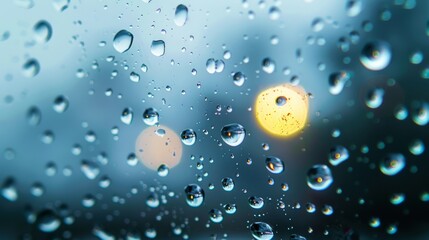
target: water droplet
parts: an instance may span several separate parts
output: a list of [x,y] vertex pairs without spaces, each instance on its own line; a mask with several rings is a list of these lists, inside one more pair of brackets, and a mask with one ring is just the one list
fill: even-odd
[[419,64],[423,61],[424,57],[423,53],[420,51],[416,51],[418,52],[414,52],[410,57],[410,62],[413,64]]
[[57,97],[56,97],[53,103],[53,109],[58,113],[62,113],[66,111],[68,109],[69,103],[68,99],[65,96],[61,95]]
[[288,99],[284,96],[278,96],[275,101],[276,101],[277,106],[284,106],[286,104],[287,100]]
[[160,57],[158,56],[163,56],[165,52],[165,42],[162,40],[153,40],[151,46],[151,53],[155,56]]
[[87,208],[90,208],[94,206],[95,204],[95,199],[93,195],[89,194],[87,194],[82,200],[82,205]]
[[185,25],[188,18],[188,9],[185,5],[181,4],[176,7],[174,21],[177,26],[183,26]]
[[235,213],[237,209],[235,204],[233,204],[227,203],[229,204],[225,204],[223,207],[226,213],[229,214],[233,214]]
[[394,224],[390,224],[392,225],[387,226],[386,231],[387,233],[392,235],[396,233],[397,231],[398,230],[396,225]]
[[186,201],[189,206],[194,207],[199,207],[204,201],[204,195],[205,197],[204,191],[199,185],[195,184],[190,184],[186,186],[184,190],[186,195]]
[[272,157],[267,157],[265,161],[266,167],[269,172],[276,174],[278,174],[284,171],[284,164],[282,160],[276,157],[270,156]]
[[398,105],[395,109],[394,111],[394,115],[396,119],[401,120],[405,120],[408,116],[408,111],[406,107],[402,105]]
[[133,42],[133,34],[126,30],[121,30],[114,36],[113,41],[113,46],[116,51],[120,53],[123,53],[130,49],[131,46]]
[[320,164],[316,165],[315,164],[312,168],[311,167],[307,173],[307,185],[311,188],[315,190],[323,190],[329,187],[333,182],[333,178],[331,172],[331,171],[328,166]]
[[153,193],[152,193],[147,197],[146,202],[146,203],[149,207],[154,208],[158,207],[160,204],[160,202],[157,194]]
[[195,131],[192,129],[186,129],[181,132],[181,139],[184,144],[189,146],[194,144],[196,141],[197,136],[196,135]]
[[37,182],[33,184],[30,191],[33,196],[38,197],[39,197],[43,195],[45,190],[44,191],[44,186],[40,183]]
[[306,211],[309,213],[314,213],[316,210],[316,206],[312,203],[307,203],[306,206]]
[[401,193],[396,193],[391,196],[390,201],[393,205],[399,205],[405,201],[405,194]]
[[92,143],[96,141],[97,140],[97,136],[96,136],[95,132],[94,132],[90,130],[91,131],[89,131],[85,134],[84,138],[87,142]]
[[362,11],[363,5],[362,1],[360,0],[350,0],[346,2],[346,12],[348,16],[353,17],[357,16]]
[[234,183],[233,179],[232,179],[228,177],[221,179],[222,188],[226,191],[232,191],[234,188]]
[[120,118],[123,123],[127,125],[130,125],[132,123],[133,117],[133,110],[130,108],[125,108],[122,112],[122,113]]
[[132,82],[136,82],[136,83],[140,81],[140,76],[139,74],[135,72],[131,72],[129,77]]
[[229,124],[224,126],[221,131],[221,137],[224,142],[230,146],[237,146],[241,144],[244,140],[246,133],[246,132],[243,126],[239,124],[235,123],[231,124]]
[[168,175],[169,171],[169,169],[167,165],[163,164],[162,164],[158,167],[157,171],[159,176],[164,177],[166,177]]
[[5,179],[3,185],[2,184],[1,194],[4,198],[11,202],[13,202],[17,200],[18,198],[18,192],[15,185],[15,181],[13,178],[9,177]]
[[215,63],[215,72],[220,73],[224,70],[225,65],[223,60],[216,60]]
[[374,109],[380,107],[383,102],[384,92],[385,91],[381,88],[377,88],[370,90],[368,93],[365,101],[367,106],[370,108]]
[[34,37],[37,42],[41,43],[45,43],[49,41],[51,39],[52,35],[52,28],[49,22],[48,22],[44,20],[41,20],[35,24],[33,28],[35,34]]
[[336,166],[345,161],[349,158],[349,154],[348,149],[343,146],[339,145],[336,146],[330,149],[329,158],[329,162],[334,166]]
[[406,161],[404,156],[402,154],[398,153],[393,153],[388,155],[380,161],[380,165],[379,167],[381,172],[386,175],[391,176],[395,175],[401,171],[405,166]]
[[376,228],[380,226],[381,224],[380,219],[376,217],[372,217],[369,221],[369,225],[374,228]]
[[324,27],[324,23],[323,19],[319,18],[315,18],[317,19],[314,19],[311,25],[314,32],[320,32]]
[[422,126],[426,125],[429,121],[429,104],[425,102],[423,103],[419,103],[419,104],[414,110],[412,116],[413,122],[417,124],[418,125]]
[[148,125],[151,126],[158,124],[159,120],[159,115],[157,111],[153,108],[148,108],[144,111],[143,116],[143,122]]
[[324,205],[322,208],[322,210],[321,210],[324,215],[329,216],[333,214],[334,210],[332,206],[328,205]]
[[255,209],[259,209],[263,207],[264,205],[264,201],[262,197],[254,196],[252,196],[248,198],[248,202],[251,207]]
[[[146,228],[145,235],[146,237],[152,239],[156,238],[157,234],[156,230],[152,228],[148,228],[147,230]],[[147,1],[149,0],[145,0]],[[150,3],[150,0],[149,1]]]
[[350,75],[348,72],[342,71],[341,72],[337,72],[330,74],[329,79],[329,92],[333,95],[337,95],[341,93],[347,81],[350,80]]
[[279,8],[274,6],[270,8],[269,11],[269,16],[271,20],[278,20],[280,18],[281,12]]
[[268,58],[264,58],[266,59],[263,59],[262,63],[262,67],[263,71],[269,74],[273,73],[275,69],[275,63],[272,59]]
[[60,12],[62,12],[68,8],[70,1],[71,0],[53,0],[53,5],[56,10]]
[[211,221],[215,223],[219,223],[222,222],[223,218],[222,212],[220,210],[216,209],[211,209],[209,212],[209,216]]
[[27,77],[33,77],[37,75],[40,71],[40,65],[38,61],[36,59],[32,58],[26,61],[23,66],[23,75]]
[[374,41],[376,42],[371,42],[366,44],[363,48],[361,52],[360,59],[361,63],[368,69],[370,70],[377,71],[381,70],[387,67],[389,64],[391,60],[392,55],[390,46],[387,42],[381,41]]
[[416,139],[417,140],[413,140],[409,146],[409,150],[412,154],[418,156],[416,155],[421,155],[424,151],[425,150],[425,146],[422,140]]
[[40,231],[45,232],[53,232],[57,230],[60,226],[61,222],[57,215],[51,210],[47,209],[45,209],[37,214],[37,218],[36,223]]
[[253,237],[258,240],[271,240],[274,236],[273,230],[271,226],[268,224],[264,222],[255,222],[250,225],[250,230]]
[[96,178],[99,175],[100,171],[96,163],[85,161],[87,160],[83,160],[81,163],[81,170],[84,175],[89,179],[92,180]]
[[38,107],[33,106],[29,108],[27,112],[27,118],[28,124],[32,126],[36,126],[40,124],[42,115],[41,116],[41,112]]
[[209,74],[214,74],[216,72],[215,65],[215,60],[212,58],[211,58],[207,60],[206,65],[206,69]]
[[236,72],[233,76],[233,83],[237,86],[242,86],[244,83],[246,79],[246,76],[241,72]]

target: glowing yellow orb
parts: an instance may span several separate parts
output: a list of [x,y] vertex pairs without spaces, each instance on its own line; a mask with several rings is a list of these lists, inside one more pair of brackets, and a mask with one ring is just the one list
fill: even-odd
[[182,145],[181,141],[179,137],[174,131],[169,128],[165,126],[160,125],[156,126],[149,127],[142,131],[138,137],[136,141],[135,150],[136,155],[145,166],[153,170],[157,170],[161,164],[165,164],[168,168],[172,168],[179,164],[181,159],[182,153]]
[[257,96],[254,110],[257,121],[261,127],[269,133],[278,136],[289,136],[303,129],[306,123],[309,107],[308,96],[303,88],[298,86],[294,86],[289,84],[285,84],[269,88],[263,91]]

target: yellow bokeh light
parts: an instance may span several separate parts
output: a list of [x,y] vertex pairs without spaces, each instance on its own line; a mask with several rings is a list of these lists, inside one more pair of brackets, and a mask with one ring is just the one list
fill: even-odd
[[283,137],[292,135],[303,129],[306,123],[309,108],[308,95],[302,87],[288,84],[285,84],[269,88],[263,91],[257,96],[254,110],[257,121],[262,128],[269,133],[278,136],[283,136]]

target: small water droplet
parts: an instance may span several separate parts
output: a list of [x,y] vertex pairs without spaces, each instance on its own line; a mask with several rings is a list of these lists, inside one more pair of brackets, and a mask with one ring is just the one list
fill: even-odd
[[277,174],[282,173],[284,170],[284,164],[282,160],[276,157],[271,156],[266,158],[265,163],[267,170],[272,173]]
[[157,111],[153,108],[148,108],[144,111],[143,116],[143,122],[148,125],[151,126],[158,124],[159,120],[159,115]]
[[241,72],[236,72],[233,76],[233,83],[237,86],[242,86],[244,83],[246,79],[246,76]]
[[406,162],[405,158],[402,154],[398,153],[393,153],[388,155],[380,161],[380,163],[379,167],[381,172],[386,175],[391,176],[395,175],[401,171],[405,166]]
[[307,185],[311,188],[315,190],[324,190],[330,186],[333,182],[333,178],[331,172],[331,171],[328,166],[320,164],[316,165],[315,164],[312,168],[311,167],[307,173]]
[[329,162],[334,166],[336,166],[345,161],[349,158],[349,154],[348,150],[344,146],[338,145],[330,149],[329,156]]
[[254,196],[252,196],[248,198],[248,200],[249,206],[255,209],[259,209],[263,207],[264,205],[264,201],[262,197]]
[[346,12],[349,17],[354,17],[358,15],[362,11],[363,5],[362,1],[360,0],[348,0],[346,3]]
[[114,36],[113,41],[113,46],[116,51],[120,53],[123,53],[130,49],[132,45],[133,41],[133,34],[126,30],[121,30]]
[[392,55],[390,46],[387,42],[381,41],[377,41],[373,42],[370,42],[366,44],[363,48],[361,52],[360,59],[361,63],[368,69],[370,70],[377,71],[381,70],[387,67],[389,64],[391,60]]
[[269,74],[273,73],[275,69],[275,63],[272,59],[268,58],[264,58],[266,59],[263,59],[262,63],[262,67],[263,71]]
[[384,89],[380,88],[376,88],[369,91],[365,100],[366,105],[370,108],[374,109],[380,107],[383,102],[384,93]]
[[38,61],[36,59],[32,58],[26,61],[23,66],[23,75],[27,77],[33,77],[37,75],[40,71],[40,65]]
[[219,223],[223,221],[223,216],[221,211],[217,209],[211,209],[209,212],[209,217],[211,221],[215,223]]
[[233,147],[240,145],[244,140],[246,133],[246,132],[243,126],[239,124],[235,123],[231,124],[229,124],[224,126],[221,131],[221,137],[224,142],[230,146],[235,146]]
[[159,57],[164,55],[165,51],[165,42],[162,40],[153,40],[151,46],[151,53],[155,56]]
[[53,109],[58,113],[62,113],[66,111],[68,109],[69,103],[68,99],[65,96],[61,95],[57,97],[56,97],[53,103]]
[[168,175],[169,171],[169,169],[167,165],[163,164],[162,164],[158,167],[157,171],[159,176],[164,177],[166,177]]
[[346,82],[350,80],[350,75],[348,72],[342,71],[341,72],[337,72],[330,74],[329,79],[329,92],[333,95],[337,95],[341,93],[346,83]]
[[268,224],[264,222],[255,222],[250,225],[250,230],[253,237],[258,240],[271,240],[274,236],[273,230],[271,226]]
[[181,139],[184,144],[189,146],[195,144],[197,136],[194,130],[192,129],[186,129],[182,131],[180,137],[181,135]]
[[130,125],[132,123],[133,117],[133,110],[130,108],[125,108],[122,112],[122,113],[120,118],[123,123],[127,125]]
[[195,184],[190,184],[186,186],[184,190],[186,195],[186,201],[189,206],[194,207],[199,207],[204,201],[204,195],[205,197],[204,191],[199,185]]
[[226,191],[232,191],[234,188],[234,183],[233,179],[232,179],[228,177],[221,179],[222,188]]

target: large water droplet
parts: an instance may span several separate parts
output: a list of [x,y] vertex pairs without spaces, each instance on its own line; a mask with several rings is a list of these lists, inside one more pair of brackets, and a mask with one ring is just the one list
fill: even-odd
[[4,182],[2,186],[1,193],[2,196],[9,201],[13,202],[17,200],[18,198],[18,192],[15,185],[15,181],[13,178],[9,177]]
[[426,125],[429,121],[429,104],[425,102],[421,103],[419,103],[417,107],[414,110],[412,116],[413,122],[417,124],[418,125],[422,126]]
[[246,76],[241,72],[236,72],[233,76],[233,83],[237,86],[242,86],[244,83],[246,79]]
[[52,35],[52,28],[49,22],[48,22],[44,20],[41,20],[35,24],[33,28],[35,34],[34,37],[37,42],[42,43],[48,42],[51,39]]
[[388,155],[380,161],[380,163],[379,167],[381,172],[386,175],[391,176],[395,175],[401,171],[405,166],[406,162],[404,155],[403,155],[399,153],[393,153]]
[[123,53],[130,49],[131,46],[133,42],[133,34],[126,30],[121,30],[114,36],[113,41],[113,46],[116,51],[120,53]]
[[284,171],[284,164],[282,160],[276,157],[270,156],[272,157],[267,157],[265,161],[266,167],[269,172],[276,174],[278,174]]
[[45,232],[53,232],[57,230],[60,227],[61,223],[60,219],[58,217],[52,210],[47,209],[38,213],[36,223],[40,231]]
[[40,71],[40,65],[38,61],[36,59],[32,58],[26,61],[23,66],[23,75],[27,77],[33,77],[37,75]]
[[65,96],[61,95],[57,97],[56,97],[53,104],[53,109],[58,113],[62,113],[66,111],[68,109],[69,103],[68,99]]
[[28,109],[26,117],[27,117],[28,124],[32,126],[36,126],[40,124],[42,115],[41,116],[41,112],[38,107],[34,106],[33,106]]
[[234,183],[233,179],[232,179],[228,177],[221,179],[222,188],[226,191],[232,191],[234,188]]
[[91,162],[84,160],[81,163],[81,170],[86,177],[91,180],[95,179],[98,175],[99,175],[100,171],[96,163]]
[[237,209],[235,204],[233,204],[227,203],[229,204],[225,204],[223,207],[226,213],[229,214],[234,214],[237,210]]
[[333,180],[333,178],[330,170],[328,166],[319,164],[318,165],[314,165],[312,168],[311,167],[307,173],[307,185],[311,188],[315,190],[323,190],[327,188],[332,184]]
[[160,57],[158,56],[163,56],[165,52],[165,42],[162,40],[153,40],[151,46],[151,53],[155,56]]
[[199,207],[204,201],[204,195],[205,197],[204,191],[199,185],[195,184],[190,184],[186,186],[184,190],[186,195],[186,201],[189,206],[194,207]]
[[150,126],[152,126],[158,124],[159,120],[159,115],[157,111],[153,108],[148,108],[144,111],[143,115],[143,119],[144,123]]
[[161,164],[158,168],[157,171],[159,176],[164,177],[166,177],[168,175],[169,171],[169,167],[165,164]]
[[337,72],[330,74],[329,79],[329,92],[333,95],[337,95],[341,93],[346,83],[350,78],[350,74],[348,72],[342,71],[341,72]]
[[223,218],[222,212],[220,210],[216,209],[211,209],[209,213],[210,220],[215,223],[219,223],[222,222]]
[[348,16],[353,17],[357,16],[362,10],[363,4],[361,0],[348,0],[346,3],[346,11]]
[[152,193],[147,197],[146,202],[146,203],[149,207],[154,208],[158,207],[160,204],[160,202],[157,194],[153,193]]
[[376,88],[369,91],[365,100],[366,105],[370,108],[374,108],[373,109],[380,107],[383,102],[384,92],[385,91],[381,88]]
[[255,209],[259,209],[263,207],[264,205],[264,201],[262,197],[254,196],[252,196],[248,198],[248,202],[251,207]]
[[130,108],[125,108],[122,112],[122,113],[120,118],[123,123],[127,125],[130,125],[132,123],[133,117],[133,110]]
[[409,146],[409,151],[414,155],[421,155],[425,150],[425,146],[422,140],[416,139],[417,140],[413,140]]
[[338,145],[330,149],[329,158],[329,162],[334,166],[336,166],[345,161],[349,158],[349,154],[348,150],[344,146]]
[[193,145],[196,141],[197,136],[194,130],[192,129],[186,129],[181,132],[181,138],[182,142],[186,145]]
[[230,146],[237,146],[241,144],[244,140],[246,133],[246,132],[243,126],[239,124],[235,123],[231,124],[229,124],[224,126],[221,131],[221,137],[224,142]]
[[266,59],[263,59],[262,63],[262,67],[263,71],[269,74],[273,73],[275,69],[275,63],[272,59],[268,58],[264,58]]
[[258,240],[269,240],[273,238],[274,236],[273,230],[270,225],[264,222],[255,222],[250,225],[250,230],[253,237]]
[[381,41],[374,41],[376,42],[371,42],[366,44],[363,48],[361,52],[360,59],[361,63],[368,69],[370,70],[377,71],[381,70],[387,67],[389,64],[391,60],[392,55],[390,46],[387,42]]
[[136,82],[136,83],[140,81],[140,76],[139,74],[135,72],[131,72],[129,77],[132,82]]
[[183,26],[185,25],[188,18],[188,9],[185,5],[181,4],[176,7],[174,21],[177,26]]

